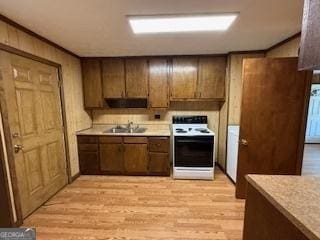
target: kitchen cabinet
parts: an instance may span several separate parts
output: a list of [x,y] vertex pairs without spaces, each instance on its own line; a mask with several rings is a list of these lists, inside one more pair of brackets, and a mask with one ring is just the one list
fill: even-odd
[[168,72],[168,63],[166,58],[153,58],[149,60],[149,96],[148,101],[150,109],[151,108],[167,108],[169,105]]
[[126,93],[125,86],[125,70],[124,59],[118,58],[108,58],[102,60],[102,70],[103,90],[103,94],[104,98],[124,98]]
[[100,174],[99,163],[99,153],[98,138],[94,136],[78,136],[78,149],[80,170],[81,174],[89,174],[87,175],[94,174]]
[[225,95],[225,81],[226,65],[226,61],[225,57],[199,57],[199,75],[197,84],[196,97],[200,99],[215,99],[220,100],[224,99]]
[[191,99],[196,98],[196,89],[198,70],[198,58],[194,57],[174,57],[172,60],[172,73],[170,85],[170,100],[176,100]]
[[139,174],[146,175],[148,172],[148,148],[147,143],[125,143],[124,146],[124,164],[126,173],[135,174]]
[[107,137],[99,137],[100,161],[100,168],[101,172],[105,173],[116,174],[120,174],[124,172],[123,157],[123,149],[122,138],[120,137],[111,137],[105,136]]
[[187,100],[223,100],[225,96],[225,84],[226,62],[226,57],[177,57],[173,58],[172,67],[172,74],[170,88],[170,98],[172,101]]
[[169,137],[136,137],[130,136],[126,137],[116,136],[78,136],[78,148],[81,174],[107,174],[130,175],[170,175],[169,148]]
[[[247,175],[247,186],[245,210],[243,233],[242,240],[303,240],[318,239],[315,232],[318,230],[319,222],[318,211],[311,210],[318,204],[318,197],[310,197],[318,195],[318,186],[312,178],[300,180],[300,177],[284,176],[259,176]],[[289,199],[297,199],[296,201]],[[311,217],[314,220],[310,221]],[[307,192],[313,194],[306,194]]]
[[149,156],[150,160],[149,165],[149,172],[153,175],[170,175],[170,167],[168,159],[169,159],[169,154],[167,153],[150,153]]
[[[103,108],[105,99],[112,101],[116,99],[135,99],[135,101],[144,100],[148,99],[148,108],[169,108],[169,101],[183,101],[187,100],[200,101],[222,101],[225,97],[225,89],[226,57],[194,56],[188,57],[182,56],[173,58],[165,57],[153,57],[107,58],[85,58],[82,60],[83,82],[85,108]],[[144,103],[143,107],[146,107]]]
[[125,61],[126,75],[125,73],[126,85],[126,97],[129,98],[147,98],[148,96],[148,62],[146,58],[126,58]]
[[165,137],[151,137],[147,140],[149,140],[149,171],[151,175],[160,175],[169,176],[170,174],[170,162],[169,158],[170,144],[169,138]]
[[102,86],[101,65],[99,60],[95,59],[84,59],[86,60],[82,60],[82,70],[83,84],[84,100],[84,104],[85,108],[101,108],[103,107]]
[[304,6],[304,10],[302,26],[301,39],[299,59],[299,70],[316,69],[320,69],[320,0],[305,0]]

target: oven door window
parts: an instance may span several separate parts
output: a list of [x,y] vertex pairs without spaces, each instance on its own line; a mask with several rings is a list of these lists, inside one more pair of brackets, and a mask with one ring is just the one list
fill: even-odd
[[213,155],[214,137],[200,137],[202,136],[194,137],[190,137],[180,136],[175,138],[175,150],[174,148],[175,156],[175,167],[213,167]]

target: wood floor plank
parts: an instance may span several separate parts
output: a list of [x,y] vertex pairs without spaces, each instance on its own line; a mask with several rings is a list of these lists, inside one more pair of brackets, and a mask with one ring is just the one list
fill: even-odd
[[302,175],[306,175],[304,176],[311,175],[320,175],[320,144],[305,144],[304,153],[303,164],[302,171]]
[[242,236],[242,232],[244,212],[244,201],[235,199],[235,187],[220,170],[216,170],[216,180],[210,181],[176,180],[166,177],[141,177],[119,176],[81,176],[74,182],[66,187],[33,214],[25,220],[24,227],[37,227],[37,239],[56,240],[79,240],[86,239],[99,240],[103,239],[140,240],[163,240],[167,239],[178,240],[240,240]]

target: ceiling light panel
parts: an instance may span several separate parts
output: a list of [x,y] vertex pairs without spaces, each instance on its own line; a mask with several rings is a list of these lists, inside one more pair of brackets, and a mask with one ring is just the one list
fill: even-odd
[[216,14],[194,15],[164,15],[142,16],[129,16],[128,18],[132,29],[135,34],[158,33],[190,32],[211,31],[224,31],[228,29],[237,17],[239,15],[236,13],[229,13],[227,14]]

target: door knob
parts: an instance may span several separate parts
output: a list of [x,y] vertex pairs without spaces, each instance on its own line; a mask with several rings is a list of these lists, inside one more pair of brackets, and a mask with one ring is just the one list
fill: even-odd
[[21,150],[23,150],[23,146],[19,144],[15,145],[14,144],[14,149],[15,153],[17,153]]
[[248,141],[245,139],[241,139],[239,142],[241,145],[246,146],[248,145]]

